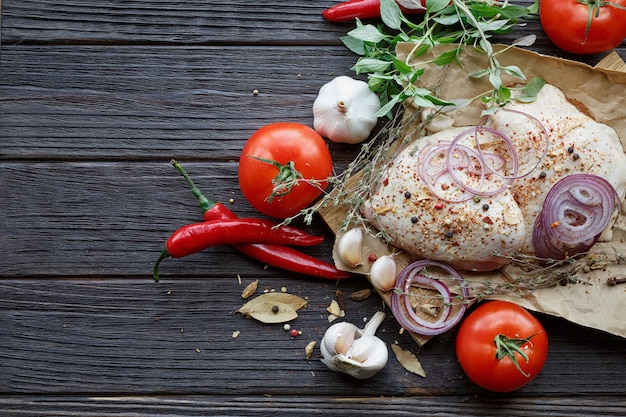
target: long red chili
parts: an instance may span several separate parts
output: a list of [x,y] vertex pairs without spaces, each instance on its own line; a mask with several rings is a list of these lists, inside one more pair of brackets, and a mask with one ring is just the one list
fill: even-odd
[[[350,21],[356,18],[362,19],[377,18],[381,17],[380,4],[380,0],[347,0],[349,1],[342,2],[322,11],[322,15],[326,20],[337,22]],[[410,9],[400,6],[400,8],[404,14],[424,14],[425,9]]]
[[313,236],[293,227],[287,226],[275,227],[275,223],[267,220],[252,218],[237,218],[235,219],[223,219],[191,224],[181,227],[168,238],[165,247],[171,257],[178,258],[199,252],[210,247],[227,244],[246,243],[264,243],[287,244],[299,246],[315,246],[323,241],[322,236]]
[[[296,250],[287,246],[255,243],[251,244],[240,243],[231,245],[242,253],[268,265],[294,272],[322,278],[335,279],[344,279],[352,277],[350,273],[339,270],[333,265]],[[203,213],[203,217],[205,221],[229,219],[237,218],[237,215],[221,203],[212,201],[205,197],[197,187],[180,164],[172,159],[172,164],[185,179],[198,201]]]
[[154,279],[158,281],[158,267],[161,261],[168,257],[178,258],[190,255],[211,247],[224,244],[249,243],[255,242],[262,243],[289,244],[303,246],[313,246],[322,242],[323,238],[319,236],[314,236],[294,227],[286,226],[275,227],[275,223],[267,220],[248,218],[236,218],[232,219],[223,219],[191,224],[182,227],[175,231],[168,239],[160,256],[155,264],[153,273]]

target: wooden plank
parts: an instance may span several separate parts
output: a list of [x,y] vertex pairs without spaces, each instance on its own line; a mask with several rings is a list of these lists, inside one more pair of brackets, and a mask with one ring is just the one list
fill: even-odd
[[[341,47],[303,47],[298,49],[299,61],[294,63],[294,50],[289,48],[153,47],[80,47],[4,46],[0,69],[3,75],[0,84],[0,107],[3,145],[0,151],[0,159],[146,159],[238,159],[244,141],[257,129],[270,122],[291,121],[312,125],[312,105],[320,86],[332,79],[339,67],[347,75],[355,59]],[[345,159],[354,152],[355,147],[335,145],[331,147],[336,157]],[[99,65],[104,59],[108,65]]]
[[49,43],[66,43],[70,41],[84,43],[215,43],[219,44],[250,43],[300,44],[313,42],[338,44],[339,35],[345,31],[345,25],[336,25],[324,21],[320,11],[334,2],[330,1],[294,2],[279,0],[257,3],[244,0],[234,0],[227,2],[217,0],[199,1],[184,1],[180,0],[148,2],[140,1],[101,1],[95,4],[72,0],[52,3],[38,0],[5,1],[3,7],[3,41],[7,43],[19,43],[25,40]]
[[[484,396],[488,393],[469,382],[453,356],[454,331],[438,337],[419,350],[407,334],[400,334],[397,324],[389,314],[377,334],[388,344],[396,343],[417,353],[428,375],[426,379],[405,372],[392,355],[386,367],[372,379],[360,381],[329,371],[319,360],[319,347],[309,362],[304,358],[304,346],[311,340],[320,341],[328,325],[326,308],[339,288],[344,294],[347,321],[361,326],[364,318],[384,307],[376,295],[361,302],[349,300],[349,292],[368,286],[364,281],[351,280],[339,282],[262,277],[259,288],[279,289],[284,285],[291,293],[308,298],[308,305],[291,325],[304,333],[293,339],[278,325],[265,325],[233,313],[243,302],[240,296],[242,288],[233,275],[208,279],[168,279],[158,285],[148,280],[98,279],[0,280],[0,341],[2,345],[0,352],[0,393],[106,396],[129,396],[158,394],[185,395],[304,395],[344,397],[427,395],[450,396]],[[626,362],[623,339],[609,336],[546,316],[540,316],[550,338],[549,358],[542,372],[532,383],[507,398],[571,396],[613,396],[624,399],[622,380]],[[242,332],[235,340],[231,334],[238,330]]]
[[590,397],[578,396],[558,398],[519,398],[514,400],[490,397],[460,397],[450,398],[435,396],[395,397],[358,397],[332,398],[309,395],[292,397],[282,395],[262,396],[243,396],[236,394],[232,396],[198,397],[193,396],[171,397],[86,397],[74,396],[56,397],[44,396],[8,397],[0,398],[0,406],[5,417],[15,417],[27,414],[45,417],[64,415],[91,415],[106,416],[129,415],[159,417],[197,415],[224,416],[229,415],[241,417],[254,416],[317,416],[321,414],[329,414],[337,417],[419,415],[427,410],[430,415],[477,417],[492,415],[552,417],[614,416],[621,415],[626,407],[625,397]]

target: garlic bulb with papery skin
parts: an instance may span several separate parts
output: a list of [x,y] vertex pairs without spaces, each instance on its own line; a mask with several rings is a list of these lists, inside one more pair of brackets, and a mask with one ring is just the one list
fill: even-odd
[[370,90],[366,82],[353,79],[347,76],[339,76],[321,87],[313,105],[314,123],[314,128],[320,135],[329,139],[334,142],[356,144],[365,140],[376,125],[378,118],[376,114],[380,108],[380,101],[377,95]]
[[375,314],[362,330],[350,323],[345,322],[337,323],[328,328],[320,344],[320,349],[323,357],[321,361],[331,370],[348,374],[358,379],[365,379],[371,377],[384,368],[388,359],[388,350],[386,344],[374,334],[385,317],[385,313],[379,311]]

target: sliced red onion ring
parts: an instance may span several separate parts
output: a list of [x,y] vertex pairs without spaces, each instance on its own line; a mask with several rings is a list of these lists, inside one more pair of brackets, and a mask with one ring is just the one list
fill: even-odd
[[[445,201],[452,202],[460,202],[468,200],[472,198],[474,194],[461,187],[451,184],[451,179],[448,173],[448,168],[446,164],[446,155],[450,147],[450,142],[445,141],[440,143],[428,145],[421,149],[417,159],[417,167],[419,176],[432,193],[439,198]],[[457,163],[462,164],[467,162],[462,161]]]
[[[525,171],[519,174],[519,164],[516,155],[513,159],[514,167],[510,175],[506,173],[504,175],[500,174],[499,170],[494,167],[489,165],[478,139],[478,135],[476,135],[476,144],[478,151],[490,170],[505,179],[513,180],[525,177],[535,170],[543,160],[547,153],[550,145],[549,136],[548,132],[544,124],[537,118],[525,112],[513,109],[501,108],[500,111],[503,111],[521,115],[529,119],[539,126],[542,132],[542,135],[545,140],[542,145],[542,152],[535,164]],[[515,145],[516,140],[514,140],[503,133],[495,129],[492,129],[492,133],[494,132],[504,140],[506,145],[514,155],[516,154]],[[529,141],[522,136],[522,140],[527,147]],[[530,142],[535,143],[534,134]]]
[[[450,149],[446,155],[446,165],[451,176],[458,185],[467,191],[476,195],[491,196],[496,195],[506,190],[512,182],[513,178],[508,178],[494,170],[496,168],[489,165],[489,160],[494,157],[487,158],[480,148],[478,135],[484,131],[501,139],[509,149],[511,156],[512,169],[515,174],[517,173],[518,159],[512,141],[504,134],[497,130],[480,126],[476,126],[475,128],[466,130],[455,137],[450,144]],[[477,165],[463,167],[459,166],[456,167],[451,164],[451,158],[459,152],[468,152]],[[480,172],[478,180],[478,187],[469,185],[467,180],[462,179],[458,174],[463,172],[475,176],[474,172]],[[458,143],[463,139],[473,132],[478,151],[472,149]],[[504,182],[492,179],[488,181],[486,177],[490,174],[495,174],[500,178],[505,178]],[[504,158],[502,158],[502,163],[497,163],[500,167],[504,166]]]
[[[428,260],[420,260],[410,264],[401,271],[396,281],[396,287],[391,296],[390,304],[393,315],[401,326],[408,331],[427,336],[432,336],[441,334],[451,329],[460,322],[467,308],[467,304],[463,301],[468,299],[469,295],[462,276],[453,268],[443,262]],[[420,318],[411,305],[410,298],[410,290],[414,283],[430,287],[439,292],[443,302],[443,307],[436,320],[432,322]],[[448,287],[442,280],[437,278],[431,273],[426,274],[427,268],[441,269],[454,280],[458,282],[463,298],[458,310],[454,315],[450,316],[452,309],[452,295]]]
[[541,258],[562,259],[588,250],[597,241],[604,229],[608,226],[615,208],[619,206],[619,197],[613,186],[605,179],[596,175],[588,174],[573,174],[562,179],[555,184],[546,195],[541,212],[535,222],[533,232],[533,244],[536,255]]

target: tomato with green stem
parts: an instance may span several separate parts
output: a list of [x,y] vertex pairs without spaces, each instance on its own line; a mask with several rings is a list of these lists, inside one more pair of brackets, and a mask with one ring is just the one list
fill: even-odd
[[626,0],[541,0],[539,11],[541,24],[545,32],[555,45],[564,51],[576,54],[590,54],[606,52],[620,45],[626,37]]
[[547,358],[548,346],[548,338],[545,330],[538,319],[521,306],[510,302],[500,301],[489,301],[480,305],[466,317],[459,328],[456,341],[456,353],[460,364],[467,376],[476,384],[488,390],[496,392],[510,392],[520,388],[532,381],[541,371]]
[[333,173],[332,160],[327,144],[321,136],[310,127],[302,124],[290,122],[279,122],[263,126],[252,134],[244,146],[240,157],[238,173],[240,189],[248,201],[260,212],[275,218],[285,218],[293,216],[309,206],[328,187],[328,179]]

